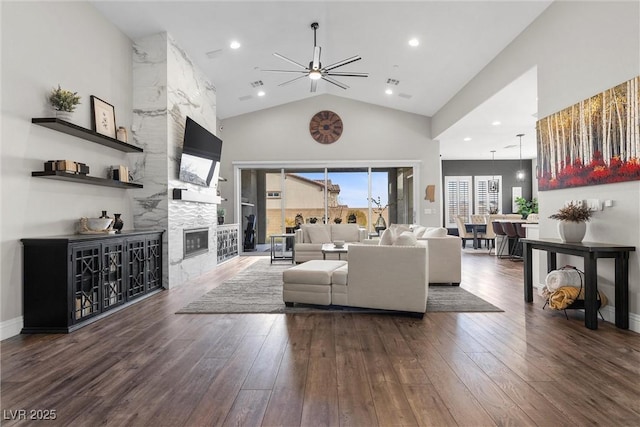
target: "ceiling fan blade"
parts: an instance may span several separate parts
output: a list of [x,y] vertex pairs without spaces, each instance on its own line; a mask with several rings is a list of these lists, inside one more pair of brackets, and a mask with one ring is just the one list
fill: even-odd
[[334,76],[338,76],[357,77],[368,77],[368,73],[359,73],[339,72],[330,72],[325,74],[325,75]]
[[290,84],[302,78],[306,77],[306,75],[302,75],[288,81],[282,83],[277,86],[285,86]]
[[311,83],[310,92],[316,92],[317,86],[317,84],[318,80],[311,80]]
[[329,77],[323,74],[322,79],[339,87],[346,90],[347,88],[348,90],[349,86]]
[[308,74],[308,71],[306,70],[299,70],[301,71],[295,70],[269,70],[261,69],[260,71],[270,72],[285,73],[299,73]]
[[273,56],[288,62],[299,67],[303,69],[307,69],[307,67],[295,61],[277,53],[273,53]]
[[346,65],[348,64],[359,60],[363,58],[357,55],[356,56],[348,58],[323,68],[323,70],[328,71],[335,68]]
[[312,66],[311,68],[314,70],[319,70],[320,68],[320,58],[321,50],[320,46],[315,46],[314,49],[314,53],[313,57]]

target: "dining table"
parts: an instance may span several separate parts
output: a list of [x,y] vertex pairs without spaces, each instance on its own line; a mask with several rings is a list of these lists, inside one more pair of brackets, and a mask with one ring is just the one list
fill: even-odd
[[480,233],[486,233],[486,224],[482,223],[466,223],[465,227],[468,231],[473,233],[473,249],[477,249],[481,247],[480,238]]

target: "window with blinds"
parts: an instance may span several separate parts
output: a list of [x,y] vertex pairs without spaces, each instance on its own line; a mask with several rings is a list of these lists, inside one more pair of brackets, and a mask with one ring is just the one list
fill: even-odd
[[472,176],[445,176],[445,202],[446,212],[445,219],[447,227],[456,227],[456,216],[462,215],[469,219],[472,212],[471,211],[473,204],[473,195],[471,191],[472,187]]
[[[474,214],[482,215],[501,212],[502,210],[502,200],[501,193],[502,187],[501,176],[475,176],[474,179],[474,196],[475,201],[474,210]],[[491,180],[497,181],[497,185],[494,184],[490,185]]]

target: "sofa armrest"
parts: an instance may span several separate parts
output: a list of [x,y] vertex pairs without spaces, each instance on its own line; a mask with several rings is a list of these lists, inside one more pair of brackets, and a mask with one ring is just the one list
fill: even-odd
[[444,237],[437,237],[423,238],[419,239],[419,243],[426,242],[429,249],[430,283],[450,283],[459,284],[461,281],[461,271],[462,267],[461,262],[461,237],[448,235]]
[[359,228],[358,233],[359,237],[357,241],[362,242],[368,238],[368,234],[367,229],[363,228]]
[[295,244],[304,243],[304,234],[302,229],[299,229],[295,230]]

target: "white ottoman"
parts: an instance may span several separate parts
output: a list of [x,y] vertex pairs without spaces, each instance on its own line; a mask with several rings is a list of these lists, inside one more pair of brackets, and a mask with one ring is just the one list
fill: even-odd
[[311,260],[286,270],[283,273],[283,300],[286,306],[292,307],[294,302],[321,305],[331,305],[331,299],[332,275],[336,269],[347,265],[347,261],[319,260]]

